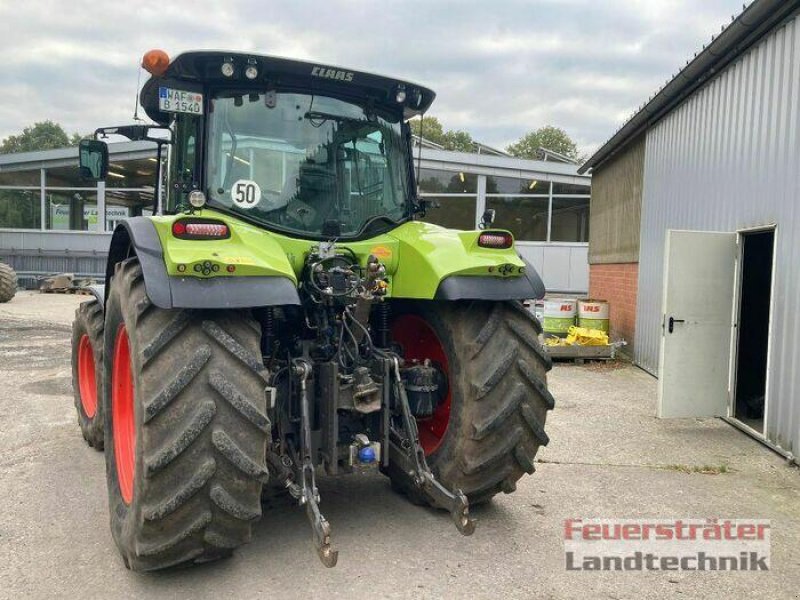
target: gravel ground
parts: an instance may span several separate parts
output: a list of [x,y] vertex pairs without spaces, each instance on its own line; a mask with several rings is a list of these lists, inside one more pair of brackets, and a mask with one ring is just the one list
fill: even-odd
[[[714,598],[796,598],[800,587],[800,560],[794,553],[800,546],[800,474],[776,455],[723,422],[713,419],[655,420],[656,380],[630,365],[582,366],[559,365],[549,375],[557,405],[547,425],[552,442],[539,456],[537,473],[520,481],[516,494],[498,496],[490,505],[473,510],[479,522],[472,538],[459,536],[446,514],[416,507],[391,492],[387,480],[378,474],[321,479],[322,509],[332,524],[334,544],[341,551],[337,568],[324,570],[312,549],[305,512],[281,501],[268,508],[255,530],[253,542],[239,550],[233,559],[205,566],[151,575],[138,575],[125,570],[109,532],[103,455],[87,447],[78,430],[72,402],[69,335],[74,308],[87,297],[20,293],[12,302],[0,306],[0,433],[0,598],[135,598],[153,596],[176,598],[660,598],[670,596]],[[767,573],[593,573],[564,571],[563,520],[577,517],[762,518],[772,522],[772,570]]]

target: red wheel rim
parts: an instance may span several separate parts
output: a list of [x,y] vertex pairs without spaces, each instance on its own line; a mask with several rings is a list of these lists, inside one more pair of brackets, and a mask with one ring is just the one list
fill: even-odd
[[[432,328],[424,319],[416,315],[401,315],[392,323],[392,337],[402,346],[404,358],[420,360],[429,359],[441,369],[449,380],[448,360],[442,344]],[[448,384],[448,392],[444,401],[440,404],[431,417],[417,419],[420,442],[426,455],[430,455],[438,449],[445,435],[449,423],[451,406],[451,386]]]
[[95,366],[93,349],[90,341],[88,335],[84,334],[79,341],[78,356],[78,379],[81,404],[84,412],[90,420],[95,416],[97,407],[97,395]]
[[121,495],[125,504],[130,504],[133,497],[133,491],[136,439],[133,401],[134,397],[134,390],[131,367],[129,340],[125,326],[121,324],[116,337],[113,356],[112,379],[112,425],[116,471]]

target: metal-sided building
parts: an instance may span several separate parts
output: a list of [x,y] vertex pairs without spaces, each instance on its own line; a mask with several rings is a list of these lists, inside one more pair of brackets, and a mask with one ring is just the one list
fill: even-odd
[[[107,181],[88,185],[78,176],[77,147],[0,156],[0,258],[12,264],[27,285],[33,285],[38,277],[63,271],[102,278],[104,273],[106,253],[114,226],[121,218],[152,213],[154,180],[157,166],[155,146],[147,141],[110,144],[110,167]],[[526,160],[514,158],[480,144],[475,153],[454,152],[423,146],[420,165],[420,194],[435,203],[424,219],[449,227],[474,230],[486,208],[496,209],[496,225],[513,231],[520,252],[539,270],[549,291],[584,295],[588,289],[587,251],[591,176],[577,174],[578,165],[552,160]]]
[[664,416],[720,416],[785,454],[797,453],[800,442],[800,150],[800,1],[756,0],[729,24],[582,166],[582,173],[591,169],[593,180],[589,254],[591,296],[609,298],[617,334],[632,340],[635,363],[659,378],[659,415]]

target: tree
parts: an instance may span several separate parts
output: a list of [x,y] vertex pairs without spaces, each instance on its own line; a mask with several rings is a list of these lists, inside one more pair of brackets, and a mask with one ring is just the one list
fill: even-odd
[[40,225],[40,206],[38,200],[38,190],[0,190],[0,223],[2,227],[39,229]]
[[427,116],[422,119],[414,118],[409,123],[413,134],[440,145],[444,145],[444,132],[442,124],[436,117],[431,116]]
[[539,158],[538,153],[539,148],[544,148],[564,155],[574,160],[579,160],[579,151],[577,145],[563,129],[552,126],[544,126],[525,135],[517,142],[508,146],[505,150],[514,157],[533,159]]
[[459,130],[447,130],[444,135],[444,143],[442,144],[447,150],[471,153],[474,152],[474,141],[469,133]]
[[24,128],[21,134],[10,136],[4,139],[0,145],[0,154],[26,152],[59,148],[77,145],[83,136],[79,134],[68,135],[61,125],[49,120],[45,120]]
[[447,150],[465,152],[474,152],[474,141],[470,134],[464,131],[458,130],[445,130],[438,118],[431,116],[427,116],[422,119],[414,119],[410,121],[412,132],[416,135],[436,144],[440,145]]

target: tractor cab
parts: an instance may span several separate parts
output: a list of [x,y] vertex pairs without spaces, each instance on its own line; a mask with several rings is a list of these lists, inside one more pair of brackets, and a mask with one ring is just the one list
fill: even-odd
[[417,207],[407,118],[424,113],[435,97],[431,90],[412,83],[326,65],[251,54],[205,51],[183,53],[170,62],[162,51],[150,51],[142,64],[152,75],[141,91],[141,103],[149,118],[174,133],[165,202],[161,212],[169,214],[191,209],[190,199],[219,210],[269,230],[306,239],[359,239],[383,233],[411,218]]

